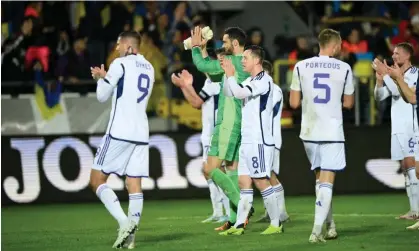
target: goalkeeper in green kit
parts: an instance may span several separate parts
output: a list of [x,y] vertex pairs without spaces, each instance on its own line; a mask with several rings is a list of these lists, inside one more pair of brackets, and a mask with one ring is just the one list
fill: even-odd
[[[229,199],[231,205],[230,216],[230,220],[221,227],[214,229],[220,231],[226,230],[235,224],[238,203],[240,198],[240,190],[238,186],[238,175],[237,171],[238,163],[238,156],[241,139],[241,111],[242,101],[232,97],[227,97],[220,91],[219,95],[217,119],[211,141],[207,162],[204,168],[204,172],[222,189]],[[246,35],[244,31],[237,27],[231,27],[225,30],[223,37],[223,46],[226,54],[225,58],[230,58],[236,70],[235,76],[239,84],[250,76],[244,72],[241,62],[246,39]],[[221,90],[223,90],[224,78],[224,71],[221,66],[222,62],[205,58],[201,54],[201,48],[207,41],[202,38],[202,31],[200,27],[196,27],[191,33],[192,58],[194,63],[198,70],[209,75],[211,79],[222,76],[222,79],[213,80],[213,82],[221,82]],[[178,84],[188,102],[203,103],[206,99],[208,95],[202,90],[198,95],[194,90],[190,82],[189,84]],[[223,161],[225,161],[227,168],[227,175],[220,170]],[[182,82],[181,76],[177,76],[178,82]],[[252,207],[248,217],[252,215],[254,211]]]

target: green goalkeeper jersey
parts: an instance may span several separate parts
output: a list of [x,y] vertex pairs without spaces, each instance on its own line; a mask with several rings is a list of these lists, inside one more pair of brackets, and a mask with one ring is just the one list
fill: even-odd
[[[217,117],[216,126],[221,126],[224,128],[229,129],[231,128],[232,132],[240,134],[241,128],[241,115],[242,101],[236,98],[232,97],[226,97],[223,93],[223,88],[225,77],[224,75],[221,81],[221,90],[219,96]],[[193,61],[199,71],[206,73],[210,75],[219,75],[224,73],[219,61],[217,60],[208,60],[203,58],[201,54],[201,49],[198,47],[193,47],[192,50],[192,55]],[[235,68],[235,76],[239,84],[241,83],[251,75],[243,71],[243,67],[241,63],[242,55],[229,55],[224,57],[231,59],[233,64]]]

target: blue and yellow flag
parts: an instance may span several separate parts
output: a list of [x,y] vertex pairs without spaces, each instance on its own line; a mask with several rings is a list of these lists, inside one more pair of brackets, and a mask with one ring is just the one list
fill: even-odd
[[41,70],[35,70],[35,98],[37,105],[41,115],[44,120],[48,120],[52,119],[55,115],[64,112],[60,104],[60,100],[62,88],[62,84],[60,81],[56,81],[55,85],[52,86],[44,81],[43,74]]

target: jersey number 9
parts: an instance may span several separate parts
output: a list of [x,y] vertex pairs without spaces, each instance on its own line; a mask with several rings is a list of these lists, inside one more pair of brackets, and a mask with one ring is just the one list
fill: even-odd
[[137,99],[137,103],[140,103],[148,95],[149,91],[150,83],[150,79],[148,75],[144,74],[140,74],[138,78],[138,89],[140,93],[140,97]]
[[315,78],[313,84],[314,89],[321,89],[325,91],[325,98],[321,98],[317,95],[314,99],[314,103],[323,104],[327,104],[330,100],[331,92],[330,88],[327,84],[321,83],[320,84],[321,79],[328,79],[330,78],[330,74],[324,73],[316,73],[315,72],[314,77]]

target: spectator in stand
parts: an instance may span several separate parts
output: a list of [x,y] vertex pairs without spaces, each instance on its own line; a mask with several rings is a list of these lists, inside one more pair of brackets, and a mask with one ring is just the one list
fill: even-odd
[[342,49],[338,57],[338,59],[347,63],[353,68],[353,67],[357,61],[356,55],[355,54],[344,49]]
[[2,80],[9,81],[24,80],[24,70],[25,54],[30,42],[30,37],[32,33],[33,27],[33,17],[26,17],[23,22],[21,26],[20,32],[11,36],[4,41],[2,48],[2,63],[1,67],[2,75]]
[[166,46],[166,53],[165,53],[169,60],[169,64],[172,69],[171,71],[176,71],[174,70],[182,67],[182,60],[181,62],[182,53],[184,50],[182,32],[179,28],[172,35],[172,40],[170,44]]
[[65,72],[65,69],[68,63],[68,55],[71,48],[71,46],[68,34],[64,31],[62,31],[59,36],[59,38],[56,50],[56,62],[55,75],[59,76],[63,76]]
[[248,44],[251,45],[257,45],[263,48],[265,53],[265,60],[269,61],[270,63],[272,60],[272,59],[268,51],[264,45],[264,36],[263,32],[259,27],[255,27],[255,28],[250,29],[247,33],[249,39]]
[[73,48],[70,52],[68,58],[67,72],[68,80],[72,83],[78,83],[82,80],[90,79],[91,77],[90,67],[91,67],[89,55],[86,49],[87,45],[87,37],[77,37],[74,43]]
[[[314,54],[312,48],[310,48],[307,39],[304,37],[297,37],[296,40],[297,48],[295,49],[289,54],[288,59],[291,61],[297,61],[306,59],[314,56]],[[290,70],[293,70],[294,66],[293,64],[291,67],[290,65]]]
[[360,39],[360,32],[358,29],[354,28],[349,35],[347,39],[342,42],[342,49],[355,54],[367,53],[368,51],[368,45],[367,41],[363,40]]
[[49,63],[50,49],[49,49],[45,34],[48,30],[44,32],[43,19],[42,20],[43,2],[33,2],[28,5],[25,11],[25,17],[33,17],[33,28],[30,45],[31,45],[28,49],[25,56],[25,67],[28,71],[32,68],[33,63],[38,59],[42,65],[42,69],[46,72],[50,71],[49,70]]
[[399,25],[398,35],[392,38],[391,40],[391,44],[390,48],[392,52],[396,44],[398,44],[403,42],[407,42],[411,44],[413,47],[415,51],[415,55],[417,55],[418,51],[418,42],[412,35],[412,31],[408,21],[401,21]]
[[24,16],[26,17],[31,16],[35,18],[39,18],[42,11],[43,5],[43,3],[41,2],[30,2],[25,10]]
[[412,34],[413,38],[417,41],[419,41],[419,14],[417,14],[411,18]]
[[174,17],[170,28],[167,36],[166,45],[170,44],[173,40],[177,40],[173,37],[179,35],[179,31],[180,33],[180,40],[184,40],[190,36],[190,31],[193,27],[193,23],[192,22],[189,18],[187,14],[188,6],[187,2],[179,2],[176,6],[174,10]]

